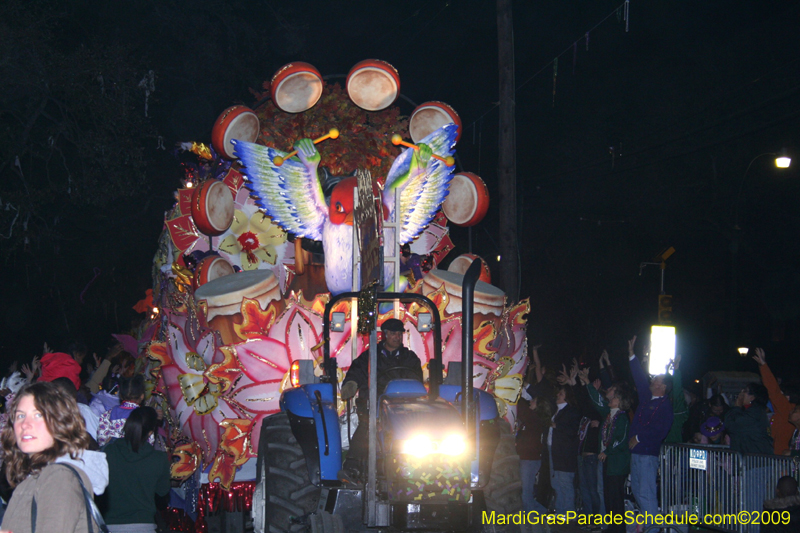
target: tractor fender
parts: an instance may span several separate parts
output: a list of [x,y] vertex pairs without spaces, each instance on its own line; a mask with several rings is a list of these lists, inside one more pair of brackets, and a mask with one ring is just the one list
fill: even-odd
[[281,410],[287,413],[292,430],[305,455],[309,473],[309,478],[314,484],[338,479],[337,473],[341,467],[342,450],[338,416],[334,406],[334,384],[310,384],[284,391],[280,401]]

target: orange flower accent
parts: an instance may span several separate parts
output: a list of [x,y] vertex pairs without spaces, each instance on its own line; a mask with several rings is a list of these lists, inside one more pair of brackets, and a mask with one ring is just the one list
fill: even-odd
[[242,419],[225,419],[219,424],[224,430],[217,454],[212,467],[209,472],[209,482],[213,482],[218,479],[220,484],[225,490],[229,490],[235,477],[236,467],[245,463],[252,456],[249,452],[250,444],[250,433],[253,427],[253,421]]
[[224,490],[229,491],[234,480],[236,472],[236,468],[233,457],[225,453],[218,452],[218,453],[210,470],[208,475],[209,483],[214,483],[217,479]]
[[167,342],[153,342],[148,343],[145,352],[148,358],[159,363],[151,369],[151,375],[156,378],[157,378],[161,367],[171,364],[173,362],[167,351]]
[[242,370],[240,363],[235,354],[234,348],[230,346],[223,346],[219,349],[224,355],[223,362],[211,365],[204,373],[204,377],[210,382],[222,386],[218,394],[222,394],[231,388],[236,378],[241,374]]
[[243,324],[234,324],[234,328],[238,336],[245,339],[256,338],[263,338],[268,336],[269,330],[273,325],[278,315],[278,311],[274,301],[269,302],[266,310],[262,310],[258,301],[254,299],[244,298],[241,308],[243,319]]
[[220,424],[224,429],[219,447],[225,453],[232,456],[234,461],[234,465],[239,466],[243,465],[251,456],[250,449],[250,433],[254,424],[253,420],[241,419],[224,419]]
[[446,309],[449,303],[450,298],[447,292],[444,283],[437,290],[427,295],[429,299],[433,301],[439,311],[440,317],[444,318],[444,317],[448,316]]
[[174,447],[172,455],[172,462],[170,468],[171,478],[177,480],[182,481],[188,478],[195,472],[201,461],[202,454],[202,450],[197,443],[192,442]]
[[511,319],[511,324],[525,327],[527,323],[527,316],[530,312],[530,298],[525,298],[509,310],[508,314]]
[[474,332],[474,350],[479,353],[489,358],[497,352],[497,348],[490,346],[497,337],[498,332],[493,321],[488,320],[483,322],[473,330]]

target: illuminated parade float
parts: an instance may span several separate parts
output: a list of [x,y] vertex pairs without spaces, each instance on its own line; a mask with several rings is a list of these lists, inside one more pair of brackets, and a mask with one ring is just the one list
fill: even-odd
[[[184,187],[175,192],[176,204],[167,212],[153,265],[152,315],[138,343],[151,403],[160,404],[168,415],[164,440],[173,457],[172,476],[184,483],[187,510],[198,513],[196,528],[204,529],[203,516],[222,507],[228,510],[249,510],[252,502],[262,420],[281,411],[281,394],[296,386],[301,360],[319,377],[323,372],[323,315],[327,303],[338,294],[360,292],[363,297],[339,299],[331,311],[342,323],[331,328],[329,346],[340,383],[354,358],[368,348],[370,336],[359,333],[358,322],[377,309],[376,324],[397,316],[408,326],[402,343],[420,356],[426,383],[434,353],[434,331],[420,322],[430,320],[430,313],[414,303],[363,305],[372,280],[383,277],[381,290],[425,295],[434,303],[441,319],[441,355],[445,375],[449,363],[462,361],[462,283],[465,271],[477,256],[454,254],[447,225],[476,225],[485,215],[489,200],[485,184],[473,173],[456,171],[454,155],[461,127],[457,113],[445,103],[432,101],[420,105],[406,118],[393,104],[400,93],[400,76],[389,63],[369,59],[354,66],[343,86],[325,82],[315,67],[297,61],[278,70],[253,109],[238,104],[223,111],[213,125],[211,144],[183,143]],[[503,292],[493,285],[485,261],[473,295],[473,386],[492,395],[498,412],[513,428],[527,359],[526,328],[529,300],[508,303]],[[338,401],[338,413],[344,420],[346,403]]]

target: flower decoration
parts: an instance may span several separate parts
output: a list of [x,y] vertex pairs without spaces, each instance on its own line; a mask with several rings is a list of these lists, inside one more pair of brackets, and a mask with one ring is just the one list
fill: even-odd
[[262,262],[271,265],[275,265],[278,258],[278,247],[287,241],[287,235],[283,229],[272,221],[270,217],[260,212],[255,212],[249,217],[242,211],[237,208],[228,234],[219,245],[220,250],[230,255],[239,255],[241,267],[245,270],[254,270],[259,268]]

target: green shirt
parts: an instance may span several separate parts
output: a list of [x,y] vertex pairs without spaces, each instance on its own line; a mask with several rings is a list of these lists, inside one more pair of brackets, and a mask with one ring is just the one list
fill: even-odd
[[155,496],[166,496],[170,490],[170,466],[166,452],[156,450],[148,443],[142,444],[137,453],[133,452],[128,442],[123,438],[114,440],[103,448],[107,458],[109,470],[109,483],[106,493],[108,500],[108,510],[104,515],[105,521],[110,524],[154,523],[156,511]]

